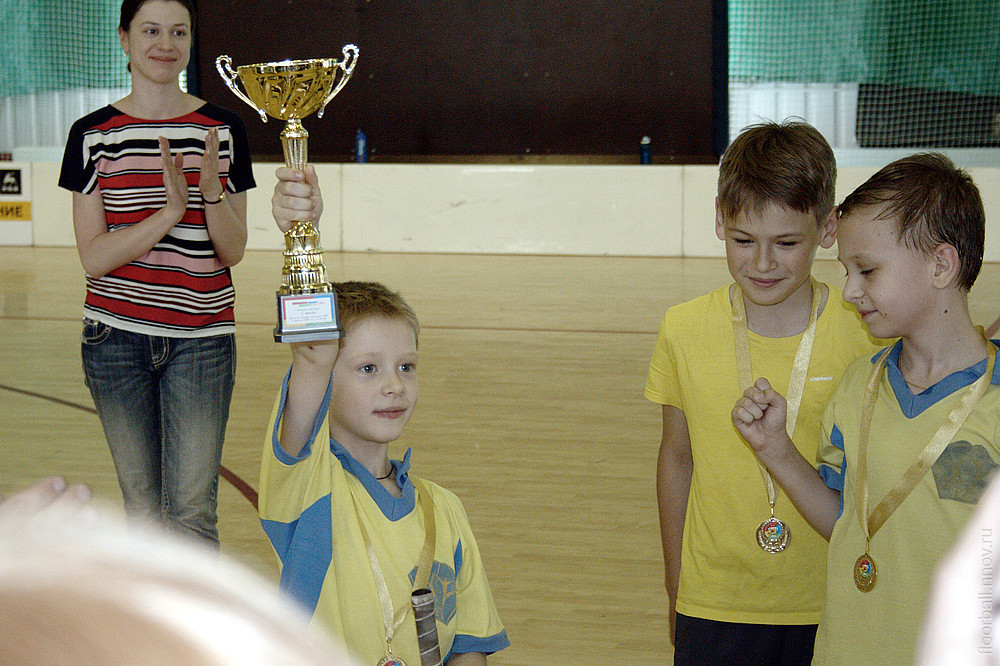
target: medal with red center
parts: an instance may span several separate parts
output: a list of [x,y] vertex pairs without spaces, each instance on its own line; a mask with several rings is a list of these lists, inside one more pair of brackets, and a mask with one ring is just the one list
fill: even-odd
[[758,527],[756,533],[757,542],[761,549],[769,553],[775,553],[780,552],[788,547],[790,540],[790,530],[784,522],[774,516],[772,508],[772,514],[770,518],[762,522]]

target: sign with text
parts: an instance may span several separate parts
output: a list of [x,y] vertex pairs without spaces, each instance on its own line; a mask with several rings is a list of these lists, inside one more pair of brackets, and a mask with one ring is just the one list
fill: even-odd
[[33,241],[31,193],[30,189],[31,175],[31,165],[26,163],[0,162],[0,245],[31,245]]

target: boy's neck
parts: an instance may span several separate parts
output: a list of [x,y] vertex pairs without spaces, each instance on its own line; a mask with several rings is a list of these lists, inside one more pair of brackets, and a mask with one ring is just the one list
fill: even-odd
[[899,360],[899,368],[910,389],[920,393],[953,373],[965,369],[983,360],[986,356],[986,345],[981,332],[972,322],[965,300],[957,306],[945,309],[934,319],[919,326],[914,331],[902,336],[902,347]]
[[358,445],[351,445],[350,438],[344,437],[345,442],[335,437],[333,438],[358,462],[377,478],[385,476],[391,468],[388,455],[389,443],[374,445],[370,444]]
[[[794,292],[782,301],[772,305],[763,305],[755,303],[744,297],[744,303],[749,331],[764,337],[775,338],[791,337],[803,333],[808,326],[812,305],[813,292],[811,280],[807,280]],[[825,289],[817,283],[822,290],[820,308],[821,313],[828,295]]]
[[395,497],[399,497],[403,494],[401,488],[397,481],[388,456],[388,444],[352,446],[341,443],[342,447],[374,476],[379,483]]

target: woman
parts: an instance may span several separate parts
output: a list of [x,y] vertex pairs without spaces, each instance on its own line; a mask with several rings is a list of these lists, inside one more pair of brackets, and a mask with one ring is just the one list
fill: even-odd
[[82,345],[84,372],[114,460],[128,518],[138,521],[162,521],[171,527],[200,536],[217,547],[216,496],[222,448],[235,373],[234,294],[229,268],[241,260],[246,244],[246,190],[254,186],[245,127],[235,114],[180,91],[179,76],[189,63],[194,15],[190,0],[124,0],[118,34],[133,78],[130,95],[77,121],[70,130],[59,185],[73,192],[73,216],[78,252],[87,276]]

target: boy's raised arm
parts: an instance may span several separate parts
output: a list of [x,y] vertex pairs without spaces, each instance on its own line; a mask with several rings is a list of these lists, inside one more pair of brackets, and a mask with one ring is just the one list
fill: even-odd
[[329,384],[333,367],[339,351],[339,340],[334,340],[292,344],[292,366],[289,378],[286,400],[281,422],[280,437],[281,446],[289,455],[297,456],[312,436],[312,431],[315,424]]
[[676,627],[676,603],[679,583],[682,537],[693,470],[693,460],[686,418],[683,411],[674,406],[662,405],[663,427],[657,467],[657,495],[665,570],[665,584],[670,603],[669,616],[670,640],[673,645]]
[[[291,344],[292,364],[280,433],[281,446],[289,455],[297,456],[309,440],[328,386],[339,349],[339,340]],[[312,221],[317,228],[323,209],[323,202],[317,176],[312,165],[306,165],[302,171],[281,167],[276,170],[277,181],[272,198],[272,214],[280,230],[286,232],[299,221]]]
[[821,535],[828,541],[840,511],[840,494],[824,484],[818,472],[800,453],[786,432],[786,403],[784,398],[772,388],[766,379],[760,378],[744,394],[737,402],[732,411],[733,424],[806,520]]

